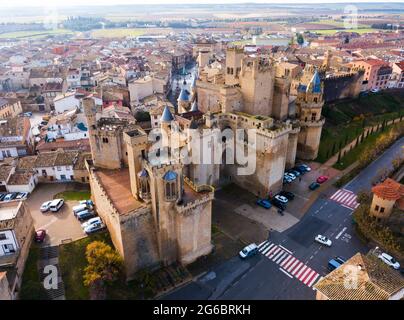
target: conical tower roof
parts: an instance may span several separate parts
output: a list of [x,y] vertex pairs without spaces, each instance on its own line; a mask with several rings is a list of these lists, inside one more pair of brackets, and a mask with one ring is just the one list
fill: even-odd
[[174,118],[168,106],[165,106],[164,111],[163,109],[163,113],[160,120],[163,122],[170,122],[174,120]]

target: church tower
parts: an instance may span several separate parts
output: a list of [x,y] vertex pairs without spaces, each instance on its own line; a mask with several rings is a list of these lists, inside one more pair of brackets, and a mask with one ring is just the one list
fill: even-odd
[[296,111],[298,119],[300,120],[301,130],[298,137],[297,154],[298,159],[313,160],[317,157],[319,147],[322,128],[325,121],[321,114],[322,108],[324,104],[323,93],[323,84],[321,81],[318,71],[316,69],[308,85],[299,84],[296,102]]

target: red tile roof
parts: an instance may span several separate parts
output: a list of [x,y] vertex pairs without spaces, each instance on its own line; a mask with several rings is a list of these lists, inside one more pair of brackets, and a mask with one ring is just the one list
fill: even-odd
[[386,200],[398,200],[404,197],[404,185],[401,184],[389,178],[383,182],[372,188],[372,192],[379,197]]

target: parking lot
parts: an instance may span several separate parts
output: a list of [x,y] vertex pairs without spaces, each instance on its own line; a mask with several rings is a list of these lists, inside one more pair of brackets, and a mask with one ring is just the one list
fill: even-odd
[[77,205],[77,201],[66,201],[63,207],[57,212],[50,212],[42,213],[40,210],[40,206],[45,202],[53,199],[55,194],[65,191],[70,186],[67,184],[40,184],[33,192],[26,201],[30,209],[34,222],[35,230],[44,229],[47,231],[47,235],[43,244],[44,246],[53,245],[60,245],[61,243],[68,242],[80,239],[86,236],[81,227],[81,223],[76,219],[72,212],[72,207]]

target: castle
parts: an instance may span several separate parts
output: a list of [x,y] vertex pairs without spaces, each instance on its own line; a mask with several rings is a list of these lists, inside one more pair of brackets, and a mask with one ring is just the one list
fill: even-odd
[[[132,278],[136,271],[142,268],[170,264],[177,261],[183,264],[188,264],[211,252],[211,217],[214,188],[229,182],[233,182],[261,197],[266,197],[281,190],[285,168],[293,167],[297,156],[302,159],[316,159],[324,120],[321,114],[323,103],[323,85],[316,70],[309,69],[301,71],[304,76],[296,89],[296,96],[291,95],[291,84],[297,74],[292,65],[287,63],[276,63],[265,55],[245,55],[241,48],[228,48],[225,67],[221,70],[206,73],[204,67],[199,65],[199,75],[195,78],[190,92],[182,91],[178,98],[178,112],[173,114],[167,106],[163,110],[158,127],[147,133],[133,121],[110,118],[90,99],[83,99],[83,108],[88,121],[92,159],[85,164],[89,173],[92,196],[99,214],[108,227],[113,243],[124,259],[128,278]],[[253,173],[239,174],[250,165],[233,159],[230,153],[237,147],[244,153],[249,150],[253,155]],[[250,139],[250,131],[254,131],[254,141]],[[220,161],[211,161],[217,154]],[[240,131],[246,134],[238,140]],[[233,133],[233,138],[226,134]]]

